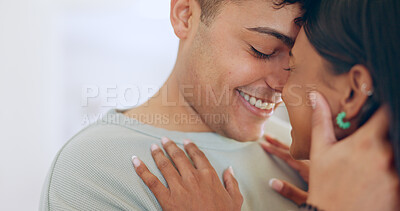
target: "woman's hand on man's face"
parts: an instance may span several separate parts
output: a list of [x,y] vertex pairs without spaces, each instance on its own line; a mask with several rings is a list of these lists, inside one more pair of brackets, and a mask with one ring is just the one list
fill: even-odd
[[132,157],[132,161],[138,174],[153,193],[160,204],[163,210],[209,210],[213,211],[226,210],[240,210],[243,202],[243,198],[239,190],[238,183],[234,177],[232,167],[225,171],[223,175],[225,186],[220,182],[218,175],[202,151],[199,150],[196,145],[189,141],[185,141],[184,148],[194,163],[194,167],[184,152],[172,141],[163,137],[162,142],[165,150],[171,158],[176,167],[176,169],[172,163],[164,154],[162,150],[156,145],[152,145],[151,152],[157,166],[163,175],[170,188],[165,187],[156,176],[151,173],[143,162],[136,157]]
[[[304,181],[308,182],[309,176],[309,161],[299,161],[292,158],[290,154],[288,146],[273,138],[265,135],[266,142],[261,142],[261,146],[266,152],[276,156],[281,159],[285,162],[295,170],[299,172]],[[276,191],[286,198],[287,198],[299,205],[303,204],[307,201],[308,193],[295,186],[292,184],[282,180],[274,179],[270,179],[270,186]]]

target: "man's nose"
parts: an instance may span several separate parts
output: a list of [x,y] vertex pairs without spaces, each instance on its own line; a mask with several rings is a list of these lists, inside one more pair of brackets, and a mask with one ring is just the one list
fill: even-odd
[[290,60],[286,60],[285,58],[285,60],[281,62],[272,68],[272,70],[266,73],[265,78],[266,83],[272,88],[279,92],[282,92],[283,88],[287,81],[290,73],[288,72],[290,71],[284,70],[289,68],[288,61]]
[[269,85],[270,86],[278,92],[282,92],[283,88],[285,85],[288,79],[289,75],[289,73],[283,69],[282,69],[280,74],[274,74],[274,76],[272,77],[268,77],[266,81]]

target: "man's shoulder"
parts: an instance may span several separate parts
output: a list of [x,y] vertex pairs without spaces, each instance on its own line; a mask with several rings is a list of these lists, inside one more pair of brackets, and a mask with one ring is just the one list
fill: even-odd
[[99,148],[102,150],[109,150],[109,147],[116,147],[135,146],[140,147],[142,142],[147,142],[151,140],[156,140],[156,138],[150,134],[144,133],[131,127],[125,127],[122,125],[106,123],[95,123],[83,129],[74,136],[66,143],[62,149],[62,151],[71,150],[82,150],[93,151],[98,152]]
[[[114,168],[109,168],[108,170],[124,169],[129,168],[131,171],[131,163],[126,167],[126,161],[130,161],[133,154],[146,150],[147,153],[151,143],[158,139],[147,134],[143,134],[138,131],[118,125],[112,124],[93,124],[82,130],[70,139],[59,151],[54,161],[53,172],[55,168],[58,170],[65,169],[64,167],[74,168],[75,170],[79,169],[87,172],[91,169],[95,170],[98,169],[104,171],[104,167],[110,165]],[[125,166],[121,166],[123,162]]]
[[159,206],[156,200],[135,173],[131,160],[133,154],[140,155],[140,152],[147,152],[152,139],[157,139],[150,136],[120,125],[106,124],[94,124],[84,129],[68,141],[59,152],[54,160],[48,176],[42,196],[45,200],[41,207],[53,208],[66,207],[80,210],[85,209],[108,210],[118,210],[147,209],[151,208],[157,210]]

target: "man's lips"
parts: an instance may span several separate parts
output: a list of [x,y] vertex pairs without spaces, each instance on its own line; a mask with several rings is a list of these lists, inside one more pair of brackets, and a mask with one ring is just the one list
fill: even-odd
[[254,99],[250,101],[251,97],[247,101],[246,98],[247,98],[246,95],[241,94],[239,90],[236,90],[236,93],[240,100],[243,104],[245,108],[255,115],[260,117],[263,118],[267,118],[271,116],[273,114],[276,103],[268,103],[263,105],[263,103],[262,102],[260,107],[260,101],[257,100],[255,104],[253,106],[252,104],[254,101]]
[[242,97],[249,103],[259,109],[265,110],[269,110],[270,109],[275,108],[275,105],[280,103],[281,99],[280,96],[277,102],[277,97],[273,97],[274,99],[272,100],[259,97],[250,94],[244,91],[237,89],[237,90]]

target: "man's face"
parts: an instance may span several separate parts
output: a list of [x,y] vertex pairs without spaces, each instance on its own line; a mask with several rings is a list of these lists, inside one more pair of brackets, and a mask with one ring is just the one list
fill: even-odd
[[281,101],[281,91],[288,77],[288,72],[283,69],[288,68],[289,58],[289,52],[299,31],[299,27],[295,24],[294,20],[301,15],[300,6],[296,4],[277,9],[271,1],[259,0],[249,0],[238,3],[229,2],[221,6],[219,14],[207,25],[200,23],[197,28],[193,41],[188,44],[185,49],[185,71],[180,74],[178,79],[180,84],[192,88],[193,96],[187,95],[185,98],[196,112],[202,116],[205,123],[214,131],[227,137],[242,141],[255,141],[263,134],[263,125]]

